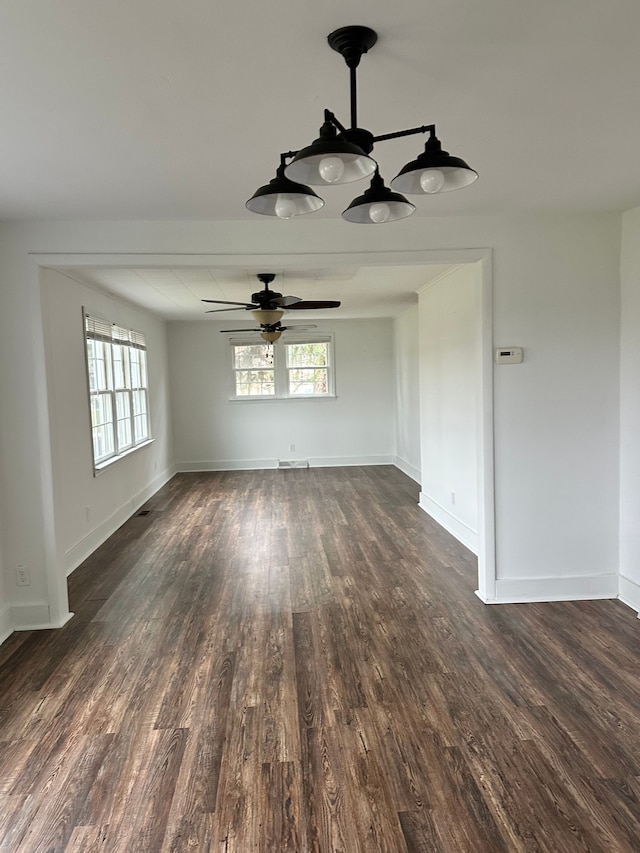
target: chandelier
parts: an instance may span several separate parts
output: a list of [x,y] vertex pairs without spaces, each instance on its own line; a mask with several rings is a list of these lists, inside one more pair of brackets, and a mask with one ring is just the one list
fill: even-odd
[[[287,219],[317,211],[324,205],[324,200],[310,187],[344,184],[371,177],[370,186],[363,194],[354,199],[341,215],[346,221],[361,224],[378,224],[403,219],[415,212],[415,206],[402,193],[410,195],[429,195],[458,189],[473,183],[479,175],[461,159],[453,156],[443,149],[432,124],[375,136],[368,130],[358,127],[356,71],[362,55],[374,46],[377,40],[376,32],[365,26],[347,26],[332,32],[328,37],[329,46],[342,55],[350,71],[350,128],[345,128],[333,113],[325,108],[324,121],[317,139],[304,149],[282,153],[276,175],[268,184],[259,188],[245,205],[253,213]],[[424,151],[414,160],[405,165],[387,187],[371,154],[376,143],[407,136],[429,133]]]

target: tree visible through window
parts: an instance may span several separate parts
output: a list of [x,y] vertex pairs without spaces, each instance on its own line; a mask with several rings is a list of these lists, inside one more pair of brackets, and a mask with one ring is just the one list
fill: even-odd
[[290,395],[326,395],[328,391],[328,342],[312,342],[310,343],[294,343],[285,345],[288,379],[288,389]]
[[333,396],[333,379],[331,353],[331,340],[327,337],[316,337],[308,340],[297,339],[275,344],[232,341],[234,384],[234,394],[236,398],[261,398],[314,397]]
[[239,345],[234,347],[235,392],[237,396],[274,396],[275,390],[274,357],[272,344],[256,344],[254,345]]
[[147,361],[146,341],[143,334],[85,314],[84,318],[94,466],[98,466],[149,440]]

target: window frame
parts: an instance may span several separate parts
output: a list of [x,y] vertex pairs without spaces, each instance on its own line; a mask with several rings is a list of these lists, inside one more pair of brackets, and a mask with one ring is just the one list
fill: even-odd
[[[149,398],[148,353],[145,334],[90,313],[83,307],[82,311],[90,434],[94,476],[110,465],[153,441],[152,437]],[[96,417],[100,411],[105,419],[97,422]],[[100,440],[104,443],[103,452],[99,452]],[[94,366],[99,363],[103,365],[98,371]]]
[[[230,337],[229,342],[231,375],[230,380],[230,400],[255,402],[291,400],[324,400],[336,398],[335,385],[335,362],[333,334],[328,333],[308,334],[299,333],[270,344],[254,337]],[[289,371],[297,368],[288,367],[287,347],[292,345],[322,343],[327,344],[327,392],[322,394],[291,394],[289,388]],[[236,374],[240,368],[236,368],[235,348],[241,346],[261,346],[270,347],[273,355],[274,393],[257,395],[239,395],[237,391]]]

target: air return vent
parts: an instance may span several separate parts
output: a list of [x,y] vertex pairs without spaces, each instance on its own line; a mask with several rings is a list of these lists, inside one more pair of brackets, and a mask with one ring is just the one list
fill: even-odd
[[305,468],[309,468],[309,464],[308,460],[278,460],[278,468],[281,469]]

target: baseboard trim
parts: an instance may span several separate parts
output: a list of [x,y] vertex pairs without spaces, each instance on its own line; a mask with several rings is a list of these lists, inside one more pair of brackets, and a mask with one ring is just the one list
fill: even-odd
[[11,617],[13,624],[13,630],[18,631],[24,631],[54,629],[63,627],[75,614],[70,612],[59,619],[51,621],[49,604],[43,603],[33,603],[24,605],[14,605],[9,608]]
[[583,600],[614,599],[618,597],[618,575],[611,573],[592,576],[582,576],[512,579],[496,580],[496,598],[487,599],[476,590],[476,595],[486,604],[504,604]]
[[217,471],[252,470],[257,470],[274,469],[278,467],[278,459],[255,459],[253,460],[223,460],[189,461],[176,463],[176,469],[178,473]]
[[360,457],[313,457],[309,458],[309,463],[310,467],[343,467],[372,466],[389,465],[393,464],[391,456],[364,456]]
[[624,604],[635,610],[640,618],[640,584],[620,574],[619,581],[619,592],[618,597]]
[[478,533],[454,516],[446,509],[429,497],[423,492],[420,493],[419,507],[424,511],[466,547],[476,555],[478,554]]
[[[278,468],[278,459],[253,459],[251,460],[217,460],[180,462],[176,464],[176,471],[181,472],[229,471],[238,470],[261,470]],[[388,465],[393,464],[391,456],[364,456],[360,457],[306,457],[310,467],[344,467],[378,465]]]
[[392,464],[404,473],[420,486],[421,483],[421,471],[410,464],[400,457],[396,456],[392,456]]
[[67,577],[99,547],[151,497],[176,474],[176,467],[172,466],[157,476],[143,489],[131,498],[75,545],[65,553],[65,570]]

